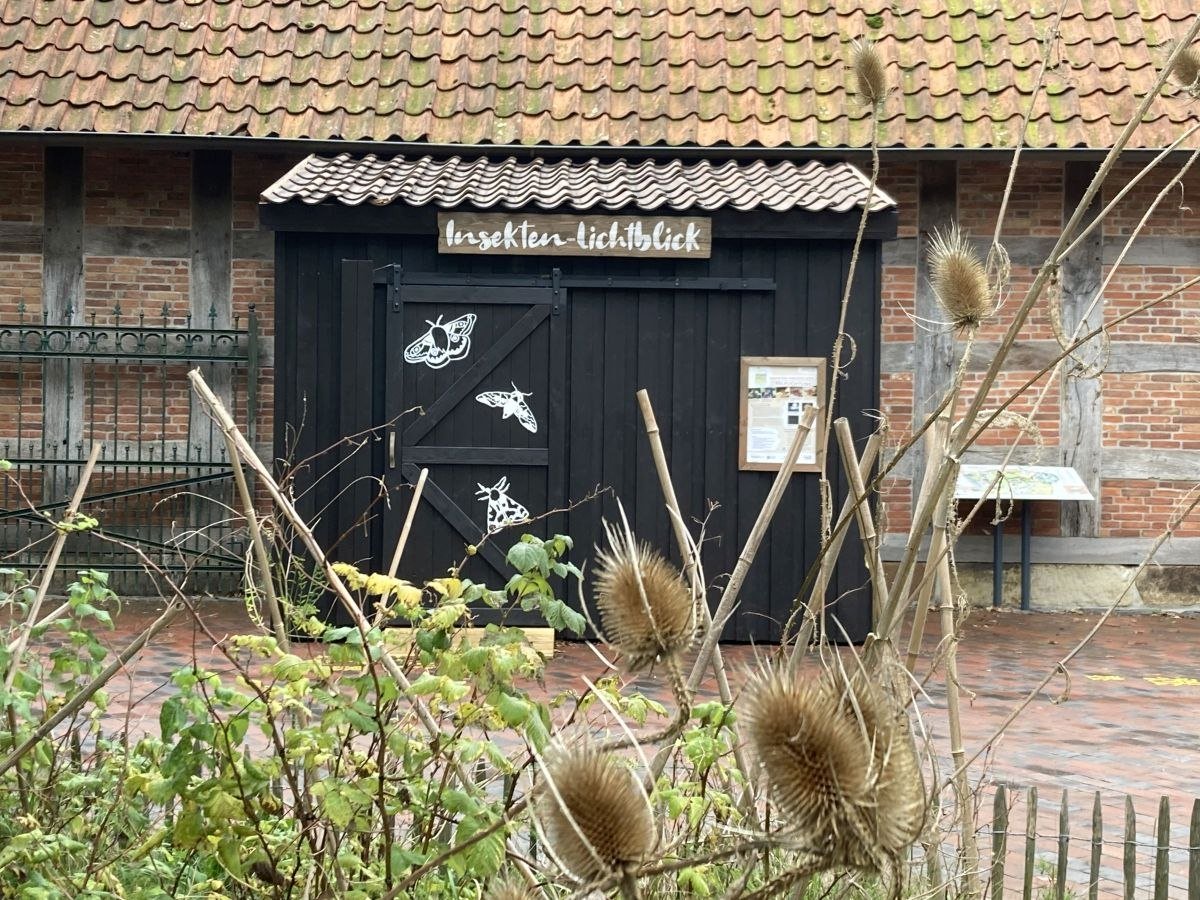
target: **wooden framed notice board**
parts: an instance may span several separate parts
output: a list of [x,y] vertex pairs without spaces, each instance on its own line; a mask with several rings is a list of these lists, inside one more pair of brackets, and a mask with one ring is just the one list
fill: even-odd
[[[818,357],[744,356],[740,361],[739,420],[739,469],[745,471],[778,471],[785,457],[806,409],[815,406],[818,411],[816,422],[820,421],[825,390],[825,359]],[[814,424],[797,460],[794,472],[820,472],[822,459],[818,456],[817,437],[820,429]]]

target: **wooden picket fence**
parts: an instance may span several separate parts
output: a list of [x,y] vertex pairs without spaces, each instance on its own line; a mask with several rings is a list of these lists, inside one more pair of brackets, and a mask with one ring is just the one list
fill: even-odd
[[[1152,834],[1140,841],[1133,796],[1124,796],[1123,838],[1114,838],[1114,823],[1110,823],[1107,840],[1100,792],[1094,793],[1090,825],[1077,826],[1072,834],[1069,791],[1063,790],[1058,817],[1057,834],[1038,833],[1038,789],[1029,787],[1025,792],[1025,828],[1014,832],[1010,826],[1010,816],[1017,791],[1001,785],[996,788],[991,825],[980,835],[986,840],[990,831],[991,847],[990,897],[994,900],[1017,896],[1015,881],[1011,889],[1006,888],[1006,874],[1020,873],[1020,896],[1025,900],[1070,898],[1094,900],[1102,896],[1163,900],[1182,897],[1185,881],[1187,900],[1200,900],[1200,797],[1192,801],[1186,845],[1181,834],[1172,842],[1172,813],[1169,797],[1161,796]],[[1119,845],[1120,870],[1102,866],[1105,845]],[[1143,870],[1139,879],[1138,864],[1139,848],[1144,856],[1153,853],[1153,863],[1148,878]],[[1078,852],[1071,854],[1073,839],[1084,845]],[[1054,848],[1046,847],[1047,838],[1056,842]],[[1050,867],[1043,861],[1039,870],[1039,860],[1054,860]]]

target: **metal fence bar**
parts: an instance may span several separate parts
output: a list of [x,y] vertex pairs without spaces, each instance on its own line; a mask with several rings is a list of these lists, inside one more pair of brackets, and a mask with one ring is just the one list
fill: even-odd
[[1103,828],[1102,801],[1100,791],[1095,791],[1092,815],[1092,828],[1091,849],[1089,869],[1089,900],[1098,900],[1099,892],[1100,870],[1103,840]]
[[[253,434],[257,410],[259,326],[256,310],[220,329],[212,312],[203,324],[165,304],[158,311],[124,310],[119,302],[106,310],[93,310],[82,324],[53,325],[46,314],[31,318],[20,305],[15,323],[0,322],[0,402],[15,401],[15,416],[0,424],[0,455],[14,464],[0,494],[0,565],[27,568],[36,563],[37,545],[48,537],[52,527],[45,514],[63,506],[91,445],[104,445],[91,496],[85,498],[83,510],[98,519],[104,532],[138,546],[160,565],[206,576],[192,588],[224,592],[235,589],[240,577],[243,543],[221,501],[232,473],[221,442],[204,441],[199,429],[194,431],[186,371],[196,365],[223,375],[232,387],[231,406]],[[65,388],[81,402],[66,408],[84,421],[72,424],[70,443],[48,440],[44,423],[45,368],[65,359],[77,360]],[[110,541],[73,540],[70,559],[64,561],[64,574],[82,566],[130,573],[118,591],[136,592],[130,579],[141,569],[135,552]]]

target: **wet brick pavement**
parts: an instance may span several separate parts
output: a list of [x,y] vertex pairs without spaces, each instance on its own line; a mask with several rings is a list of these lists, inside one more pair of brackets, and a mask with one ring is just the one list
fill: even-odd
[[[1069,790],[1072,858],[1070,882],[1085,884],[1093,795],[1101,791],[1105,824],[1103,895],[1118,895],[1112,882],[1120,873],[1125,794],[1133,798],[1142,846],[1137,857],[1142,889],[1148,891],[1155,817],[1161,796],[1169,796],[1172,810],[1172,897],[1186,895],[1187,824],[1200,789],[1200,617],[1124,613],[1113,617],[1068,667],[1069,681],[1060,675],[1033,701],[988,755],[980,795],[989,807],[995,783],[1018,786],[1009,831],[1023,833],[1026,816],[1023,789],[1035,785],[1041,796],[1039,853],[1053,852],[1061,791]],[[969,755],[985,743],[1008,714],[1096,622],[1095,614],[995,612],[973,612],[958,649],[963,692],[964,744]],[[127,719],[134,730],[156,728],[158,704],[169,693],[168,674],[196,659],[202,666],[228,671],[228,665],[213,649],[212,642],[185,613],[111,684],[110,720]],[[547,671],[547,690],[583,688],[582,676],[597,679],[606,671],[597,656],[583,643],[562,643]],[[942,753],[948,746],[944,688],[940,674],[926,685],[927,699],[920,704],[925,726]],[[218,638],[246,629],[245,610],[234,603],[212,602],[202,608],[207,625]],[[106,641],[117,648],[155,617],[153,608],[128,604]],[[734,680],[772,647],[727,646],[725,652]],[[669,704],[669,694],[661,678],[643,678],[638,686]],[[1020,869],[1010,864],[1006,882],[1019,895]],[[1023,834],[1008,839],[1012,863],[1023,846]],[[937,633],[926,637],[925,660],[934,651]],[[710,678],[703,691],[716,694]]]

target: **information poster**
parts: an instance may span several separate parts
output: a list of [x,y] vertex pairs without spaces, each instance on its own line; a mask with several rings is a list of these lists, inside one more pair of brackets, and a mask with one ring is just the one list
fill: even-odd
[[[739,469],[754,471],[777,471],[784,459],[806,410],[813,407],[820,408],[825,392],[825,360],[820,358],[796,357],[743,357],[741,361],[740,457]],[[799,471],[820,471],[816,447],[819,428],[813,427],[802,448],[794,470]]]

